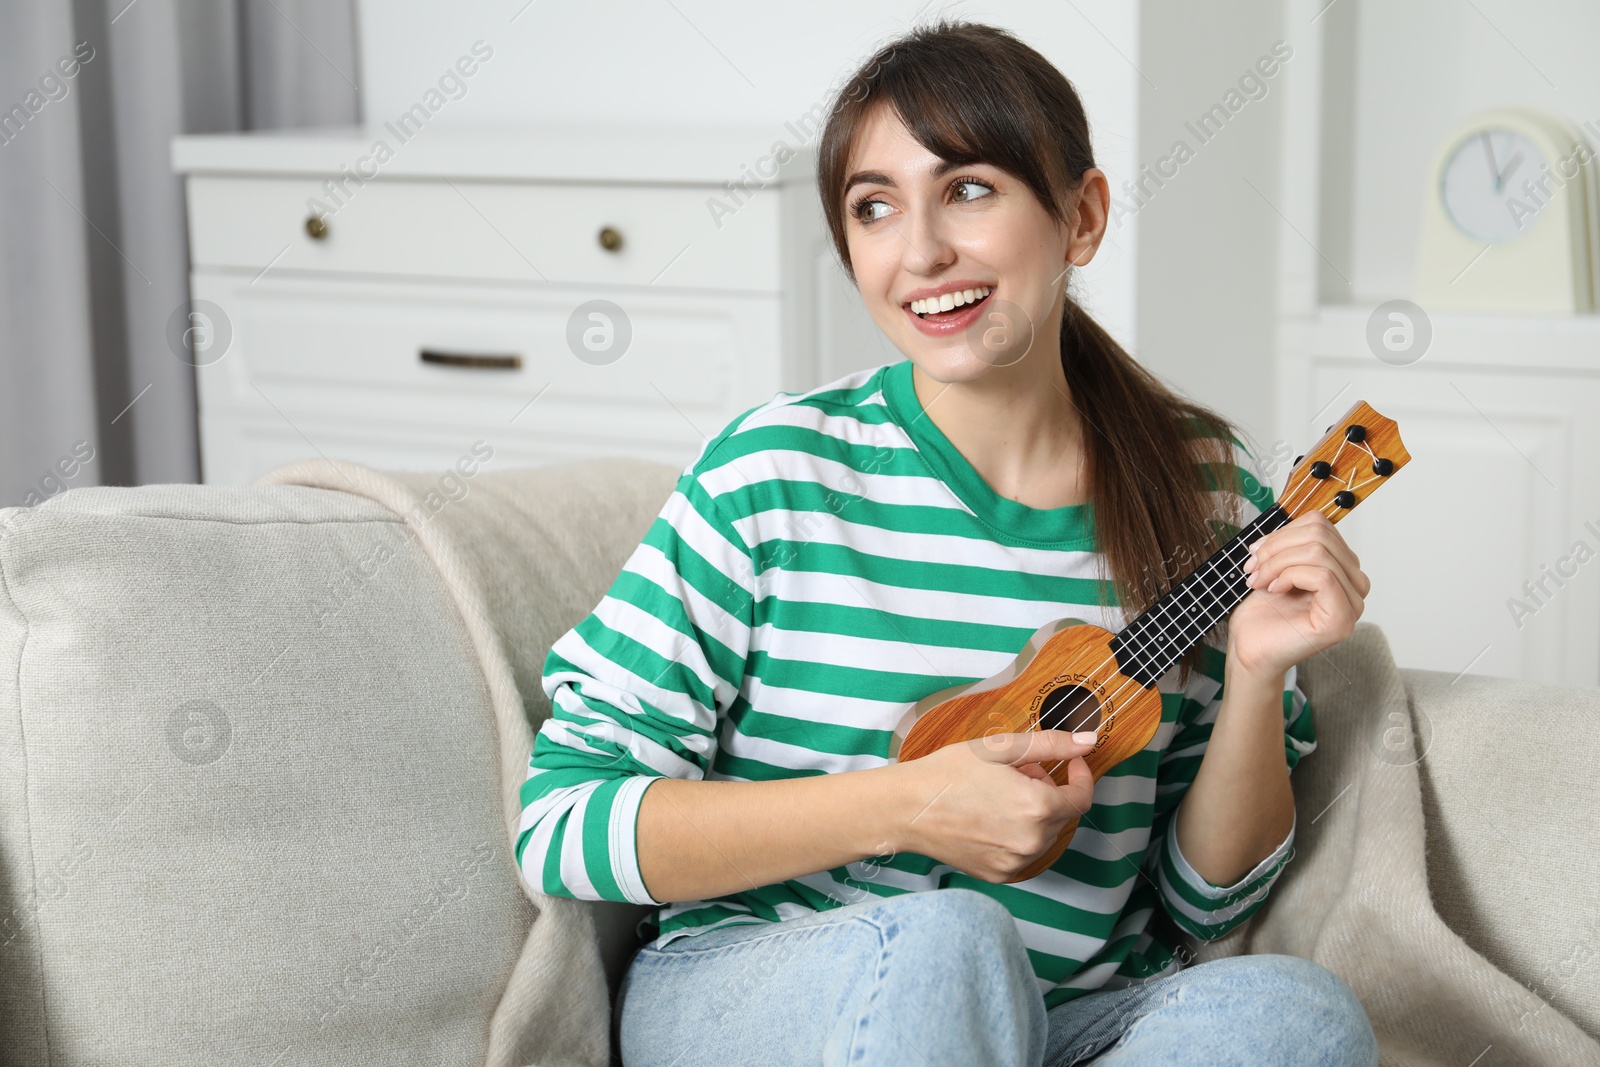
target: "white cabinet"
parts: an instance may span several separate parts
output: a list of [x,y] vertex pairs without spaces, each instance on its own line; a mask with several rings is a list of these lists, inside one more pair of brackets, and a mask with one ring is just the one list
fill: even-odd
[[210,483],[245,483],[283,462],[314,455],[352,459],[381,468],[444,469],[480,438],[494,446],[497,463],[528,465],[605,455],[629,455],[682,465],[735,415],[781,391],[801,391],[894,357],[837,264],[823,224],[810,149],[797,153],[765,187],[741,181],[770,139],[766,130],[651,127],[648,131],[551,126],[426,131],[367,180],[350,163],[370,155],[371,132],[186,136],[174,142],[174,168],[186,175],[203,478]]
[[[1600,682],[1600,322],[1567,318],[1534,335],[1527,319],[1434,315],[1434,345],[1423,359],[1407,367],[1389,366],[1374,359],[1362,339],[1368,308],[1324,308],[1312,359],[1304,425],[1322,413],[1313,433],[1359,398],[1398,423],[1412,460],[1384,489],[1339,526],[1373,582],[1364,618],[1383,627],[1399,662],[1408,666],[1588,686]],[[1513,371],[1504,362],[1513,356],[1531,363]],[[1543,345],[1535,352],[1530,338],[1543,336]]]

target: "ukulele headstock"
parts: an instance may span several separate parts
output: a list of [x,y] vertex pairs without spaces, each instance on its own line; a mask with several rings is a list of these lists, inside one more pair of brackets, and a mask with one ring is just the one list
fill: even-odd
[[1278,502],[1291,519],[1318,509],[1335,524],[1411,459],[1399,435],[1398,425],[1362,401],[1352,406],[1308,453],[1297,459]]

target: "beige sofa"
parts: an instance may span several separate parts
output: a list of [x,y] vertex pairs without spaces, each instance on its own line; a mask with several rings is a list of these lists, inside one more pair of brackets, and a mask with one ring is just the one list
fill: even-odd
[[[0,510],[0,1065],[376,1064],[605,1065],[611,1052],[609,1002],[647,908],[545,897],[522,885],[510,853],[532,731],[548,710],[538,683],[546,649],[594,606],[671,491],[675,468],[622,460],[501,471],[488,448],[467,451],[452,471],[388,474],[323,459],[290,465],[251,487],[154,486],[71,490],[35,508]],[[1301,816],[1296,855],[1268,906],[1226,940],[1193,947],[1199,960],[1242,951],[1291,951],[1323,961],[1353,982],[1379,1029],[1386,1064],[1600,1063],[1600,874],[1591,832],[1598,793],[1588,765],[1600,745],[1600,698],[1594,693],[1394,669],[1380,631],[1365,623],[1352,640],[1304,666],[1322,745],[1295,773]]]

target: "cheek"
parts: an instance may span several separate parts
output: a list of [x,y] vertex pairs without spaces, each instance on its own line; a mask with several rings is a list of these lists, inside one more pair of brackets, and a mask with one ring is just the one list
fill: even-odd
[[864,304],[873,317],[880,322],[891,321],[901,313],[893,298],[893,282],[898,266],[898,261],[891,261],[870,242],[862,242],[849,247],[856,286]]
[[[980,232],[974,232],[963,246],[963,252],[971,262],[978,264],[999,278],[1007,290],[1006,299],[1023,307],[1044,311],[1050,302],[1051,284],[1065,265],[1052,259],[1053,251],[1039,232],[1011,220],[995,220]],[[1055,284],[1059,288],[1066,279],[1058,279]]]

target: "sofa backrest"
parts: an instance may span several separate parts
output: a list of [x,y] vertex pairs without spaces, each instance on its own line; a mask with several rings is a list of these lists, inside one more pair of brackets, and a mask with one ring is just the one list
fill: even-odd
[[[423,526],[423,539],[448,544],[459,583],[481,591],[484,629],[510,670],[531,735],[551,713],[540,683],[546,656],[556,640],[596,608],[672,493],[681,469],[665,463],[617,457],[531,467],[498,467],[492,444],[482,441],[473,461],[446,472],[372,471],[354,464],[316,460],[284,465],[262,480],[356,491],[382,499]],[[651,907],[610,901],[573,901],[592,921],[609,992],[615,994],[626,966],[644,937],[639,923],[653,911]],[[527,771],[528,749],[505,759],[509,805],[520,815],[520,787]]]

